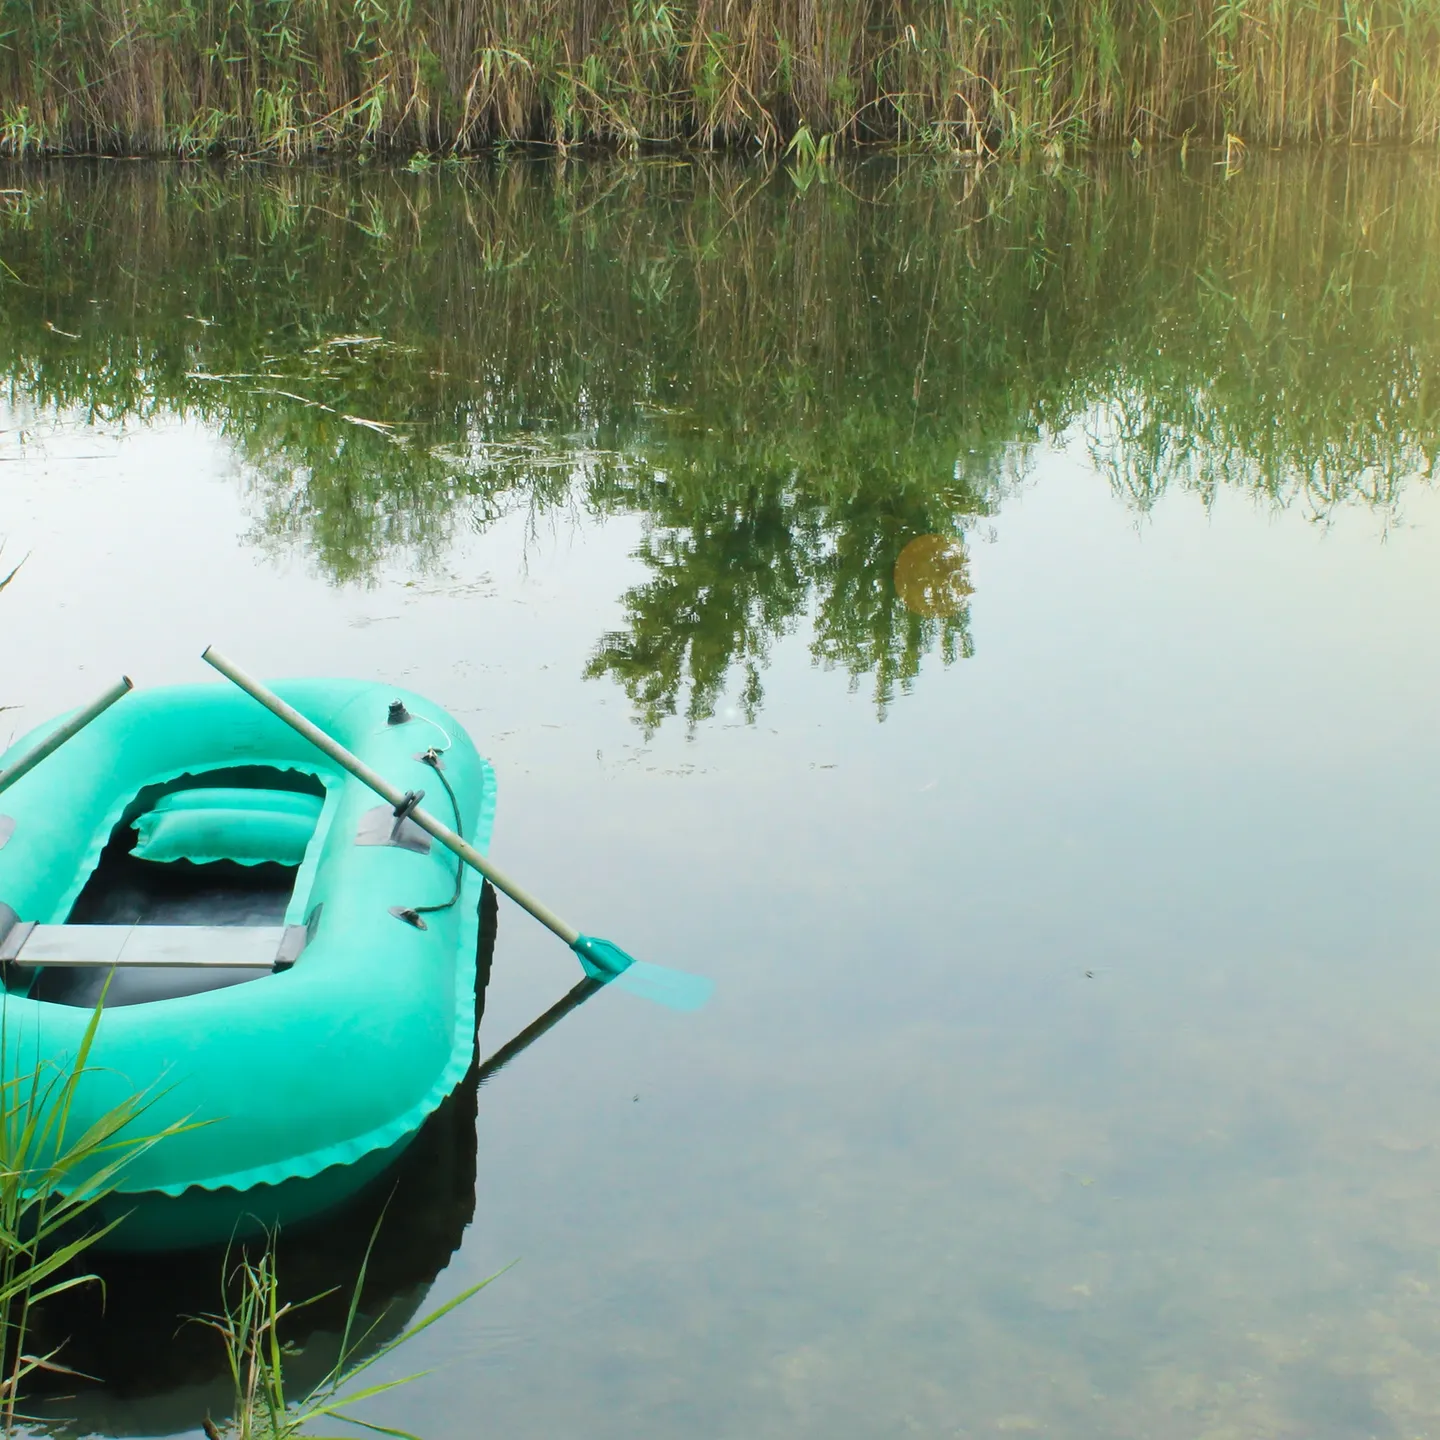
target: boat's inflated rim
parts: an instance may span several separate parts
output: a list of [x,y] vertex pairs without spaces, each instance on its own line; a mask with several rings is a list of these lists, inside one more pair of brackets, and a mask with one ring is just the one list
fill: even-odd
[[[178,787],[231,785],[240,770],[303,777],[324,787],[324,805],[299,867],[284,920],[294,926],[321,916],[297,965],[256,983],[113,1009],[105,1014],[71,1122],[74,1134],[125,1095],[144,1090],[152,1099],[146,1127],[189,1118],[202,1124],[141,1154],[122,1176],[122,1190],[165,1194],[276,1186],[398,1149],[463,1077],[471,1063],[474,1037],[474,974],[481,881],[437,846],[424,855],[404,846],[355,843],[374,796],[332,769],[287,728],[231,689],[209,685],[136,692],[0,797],[0,811],[14,820],[9,841],[0,845],[0,899],[26,920],[63,925],[116,832]],[[481,851],[488,847],[495,802],[494,774],[455,721],[419,696],[366,682],[302,681],[278,686],[283,695],[397,784],[417,789],[440,778],[420,757],[441,732],[454,739],[442,762],[464,832]],[[7,992],[2,1003],[6,1076],[73,1057],[88,1014],[79,1008]],[[423,929],[394,917],[394,908],[432,904]],[[398,696],[418,724],[386,724],[390,703]]]

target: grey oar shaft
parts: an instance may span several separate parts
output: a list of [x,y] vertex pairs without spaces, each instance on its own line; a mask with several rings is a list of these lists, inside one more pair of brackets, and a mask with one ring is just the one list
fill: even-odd
[[21,778],[90,723],[134,687],[128,676],[120,680],[83,710],[76,714],[7,768],[0,772],[0,792],[4,790]]
[[[393,785],[257,680],[239,668],[210,646],[201,657],[281,720],[285,722],[341,767],[396,808],[403,804],[407,793]],[[418,806],[408,811],[409,818],[568,944],[573,945],[581,934],[503,873],[469,843]]]

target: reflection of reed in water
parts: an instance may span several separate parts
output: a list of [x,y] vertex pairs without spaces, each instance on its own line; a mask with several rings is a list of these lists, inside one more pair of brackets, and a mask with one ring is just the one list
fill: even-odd
[[750,716],[762,707],[765,662],[780,636],[808,631],[815,660],[868,687],[881,711],[917,679],[925,656],[959,659],[973,648],[967,603],[941,616],[908,609],[892,577],[905,546],[928,533],[959,542],[1031,474],[1037,441],[1069,434],[1124,504],[1143,510],[1179,488],[1209,499],[1227,488],[1324,516],[1340,506],[1394,507],[1440,451],[1440,189],[1432,156],[1328,152],[1270,160],[1254,154],[1237,175],[1208,164],[1099,162],[1086,172],[975,171],[920,162],[836,166],[833,183],[799,193],[784,172],[727,163],[488,165],[424,176],[297,171],[239,178],[176,170],[25,171],[27,210],[0,218],[0,260],[24,282],[0,285],[0,369],[28,405],[73,406],[118,422],[177,411],[209,421],[231,438],[245,461],[258,545],[302,549],[337,579],[371,576],[395,550],[410,550],[422,568],[456,530],[508,514],[572,511],[639,518],[641,580],[625,593],[619,628],[597,639],[588,673],[619,683],[645,725],[707,719],[728,688]]
[[[334,1292],[287,1318],[280,1337],[297,1349],[285,1359],[286,1386],[298,1397],[321,1379],[335,1359],[348,1308],[376,1221],[385,1216],[367,1267],[359,1329],[378,1318],[371,1348],[401,1332],[455,1252],[475,1210],[477,1097],[480,1071],[478,1051],[473,1067],[391,1167],[343,1207],[281,1233],[275,1249],[283,1296],[296,1301]],[[204,1415],[227,1415],[234,1397],[222,1344],[213,1331],[187,1319],[219,1309],[226,1254],[222,1246],[167,1254],[88,1254],[85,1264],[104,1284],[85,1287],[46,1307],[41,1319],[41,1343],[64,1342],[63,1362],[99,1383],[61,1376],[65,1398],[54,1395],[39,1406],[52,1434],[158,1435],[194,1430]],[[477,971],[477,1019],[482,1013],[498,929],[495,895],[488,883],[483,887]]]

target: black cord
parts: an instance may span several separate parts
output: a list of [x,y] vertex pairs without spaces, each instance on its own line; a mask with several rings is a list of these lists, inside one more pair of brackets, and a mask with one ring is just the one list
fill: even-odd
[[[450,800],[456,833],[464,840],[462,823],[457,798],[442,768],[438,753],[432,748],[419,758],[434,769]],[[443,911],[453,907],[460,899],[463,887],[465,862],[457,859],[457,866],[454,892],[449,900],[443,903],[427,906],[411,907],[412,913],[418,916]]]

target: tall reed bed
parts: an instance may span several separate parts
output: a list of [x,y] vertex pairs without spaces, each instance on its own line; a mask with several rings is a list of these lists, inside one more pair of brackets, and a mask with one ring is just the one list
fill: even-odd
[[1433,141],[1440,132],[1440,10],[1429,0],[804,0],[274,0],[0,0],[0,152],[85,151],[199,154],[223,148],[288,157],[342,148],[465,151],[496,141],[541,141],[561,148],[591,141],[631,148],[658,143],[777,148],[820,154],[854,142],[900,142],[972,153],[1199,136],[1270,144],[1331,139]]

